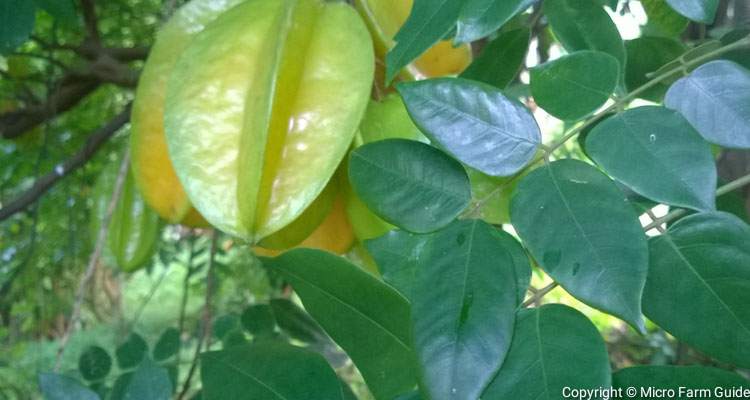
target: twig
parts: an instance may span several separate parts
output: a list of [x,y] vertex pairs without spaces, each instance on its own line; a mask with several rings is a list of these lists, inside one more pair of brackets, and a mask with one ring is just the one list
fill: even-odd
[[541,299],[560,285],[556,282],[553,282],[548,285],[540,289],[531,297],[525,301],[522,305],[523,308],[529,307],[529,306],[537,304]]
[[[716,192],[717,197],[741,188],[750,184],[750,173],[720,187]],[[664,224],[672,221],[686,214],[688,212],[683,209],[677,209],[660,218],[658,218],[644,228],[645,232],[658,227]]]
[[81,0],[81,8],[82,8],[87,35],[87,40],[93,41],[93,42],[98,44],[101,43],[98,27],[98,19],[96,13],[94,0]]
[[129,121],[130,115],[130,104],[128,104],[123,111],[104,126],[91,135],[82,149],[72,157],[63,163],[56,166],[54,170],[36,180],[32,187],[0,208],[0,221],[7,219],[12,215],[25,209],[36,201],[41,197],[63,178],[86,163],[98,151],[101,146],[125,125]]
[[207,271],[206,284],[206,290],[205,301],[202,318],[202,334],[198,341],[196,349],[188,374],[181,391],[177,397],[177,400],[182,400],[189,390],[191,381],[197,367],[199,361],[199,357],[204,344],[208,349],[212,332],[211,319],[212,319],[211,304],[214,288],[214,260],[217,247],[218,236],[215,230],[212,230],[211,237],[211,247]]
[[127,150],[121,162],[114,188],[104,217],[100,225],[94,250],[90,257],[88,264],[78,286],[72,312],[64,333],[60,340],[56,358],[55,371],[59,371],[63,353],[72,333],[80,318],[81,307],[86,291],[86,289],[95,271],[100,256],[106,243],[106,239],[111,218],[121,194],[129,168],[129,154]]

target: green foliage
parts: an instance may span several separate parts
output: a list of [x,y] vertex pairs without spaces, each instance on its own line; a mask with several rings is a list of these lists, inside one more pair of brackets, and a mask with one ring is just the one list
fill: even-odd
[[610,368],[605,345],[599,333],[587,318],[577,311],[562,305],[546,305],[541,307],[519,311],[510,349],[501,369],[484,392],[483,397],[489,400],[496,400],[511,398],[522,400],[547,399],[558,398],[564,388],[589,389],[605,388],[610,386]]
[[550,114],[562,120],[574,121],[586,116],[601,107],[610,97],[614,91],[620,79],[618,60],[606,53],[591,51],[578,51],[571,54],[538,66],[531,69],[531,92],[538,104]]
[[203,398],[209,400],[235,399],[239,400],[274,399],[303,400],[313,399],[330,400],[343,400],[341,384],[334,372],[321,356],[311,351],[285,344],[268,342],[238,347],[229,350],[203,353],[201,372],[204,384]]
[[[481,221],[466,220],[456,222],[431,236],[416,266],[411,299],[415,347],[422,372],[422,382],[430,399],[476,399],[500,366],[510,345],[515,318],[515,312],[522,300],[517,295],[518,275],[530,277],[528,258],[515,256],[521,250],[516,240]],[[525,292],[528,280],[520,285]]]
[[[535,154],[541,140],[539,127],[528,110],[513,100],[509,99],[498,89],[488,85],[463,79],[442,78],[410,83],[399,84],[398,89],[412,118],[416,124],[431,141],[465,164],[491,176],[506,176],[514,174],[527,164]],[[476,132],[468,137],[464,132]]]
[[[640,303],[648,266],[648,250],[645,237],[635,213],[620,190],[607,176],[588,164],[573,160],[560,160],[535,170],[521,180],[513,196],[511,206],[511,221],[533,257],[550,275],[575,297],[592,306],[622,318],[640,331],[644,330]],[[601,220],[608,220],[606,229],[601,226]]]
[[[745,367],[750,367],[749,347],[743,344],[750,342],[750,315],[746,306],[750,292],[750,250],[750,226],[732,215],[724,213],[700,213],[685,218],[672,225],[665,234],[649,239],[651,263],[643,301],[645,315],[667,331],[717,359]],[[699,321],[711,329],[696,329],[694,322]],[[735,342],[736,346],[726,346]]]
[[504,89],[515,79],[523,65],[529,46],[530,32],[528,28],[523,27],[501,33],[486,45],[481,53],[461,75],[462,78],[483,82],[494,86],[500,89]]
[[104,379],[110,372],[112,365],[112,360],[106,350],[98,346],[91,346],[80,355],[78,366],[79,371],[84,378],[89,381],[96,381]]
[[750,137],[746,134],[750,126],[750,110],[743,105],[750,103],[750,71],[730,61],[720,60],[708,63],[697,69],[688,76],[677,81],[668,91],[665,98],[665,105],[680,112],[708,141],[730,148],[750,148]]
[[[709,145],[680,114],[662,107],[649,106],[631,109],[612,117],[597,125],[586,139],[587,152],[608,174],[643,196],[664,204],[690,208],[701,211],[709,211],[715,209],[715,190],[717,179],[716,167]],[[649,172],[662,169],[665,173],[656,177]]]
[[424,233],[436,230],[448,224],[468,205],[471,195],[468,177],[459,163],[433,147],[419,142],[401,139],[389,139],[364,145],[351,153],[349,164],[349,178],[355,190],[364,203],[379,216],[390,223],[413,232]]

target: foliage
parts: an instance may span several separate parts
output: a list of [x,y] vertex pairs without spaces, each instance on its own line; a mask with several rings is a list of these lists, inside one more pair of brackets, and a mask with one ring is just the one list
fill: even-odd
[[312,399],[329,400],[556,399],[570,391],[651,388],[666,396],[678,388],[722,390],[750,384],[750,108],[750,29],[740,26],[742,7],[720,0],[471,0],[441,1],[208,0],[0,1],[0,397],[14,399]]

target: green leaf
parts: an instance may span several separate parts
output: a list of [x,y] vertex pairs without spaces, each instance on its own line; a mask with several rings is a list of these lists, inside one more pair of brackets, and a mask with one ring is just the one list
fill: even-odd
[[463,2],[452,0],[414,0],[411,12],[408,18],[394,38],[397,43],[395,47],[389,51],[386,57],[386,83],[391,82],[403,68],[436,43],[444,38],[453,28],[458,18]]
[[[377,238],[365,241],[365,246],[375,260],[382,274],[383,280],[395,288],[409,300],[412,296],[414,280],[420,259],[424,254],[425,249],[433,238],[433,234],[425,235],[419,235],[399,230],[393,230]],[[531,271],[528,267],[529,263],[528,257],[522,247],[517,242],[505,240],[505,249],[513,256],[516,277],[517,295],[519,304],[523,302],[531,279]],[[504,237],[504,233],[499,234]]]
[[175,328],[167,328],[159,338],[153,349],[153,358],[157,361],[163,361],[168,359],[177,354],[181,345],[180,332]]
[[144,339],[139,335],[135,333],[131,333],[128,337],[127,340],[118,347],[115,352],[117,363],[120,369],[129,369],[138,366],[144,358],[148,351],[148,346]]
[[[457,24],[457,31],[455,41],[458,43],[468,43],[485,37],[489,35],[500,28],[512,18],[516,15],[524,11],[534,4],[537,0],[464,0]],[[459,0],[455,3],[461,3]]]
[[584,315],[572,308],[557,304],[551,304],[536,308],[519,310],[511,347],[502,367],[482,396],[482,400],[556,400],[561,398],[563,388],[568,387],[579,389],[596,389],[610,386],[610,365],[605,344],[598,331]]
[[553,162],[547,166],[534,170],[520,181],[511,201],[511,221],[531,254],[544,269],[572,295],[587,304],[618,317],[640,330],[644,330],[641,312],[641,297],[648,267],[648,251],[646,239],[636,213],[618,187],[605,175],[593,167],[580,161],[567,159]]
[[647,106],[628,110],[608,119],[595,127],[585,140],[588,155],[611,176],[645,197],[666,204],[699,210],[715,210],[715,196],[717,173],[714,159],[709,145],[678,112],[661,107]]
[[[647,35],[657,35],[671,37],[677,37],[687,28],[689,21],[685,18],[676,12],[663,0],[640,0],[648,19],[647,24],[642,28]],[[628,65],[633,59],[628,55]]]
[[516,77],[524,63],[530,42],[530,29],[523,27],[500,33],[498,37],[487,43],[481,52],[460,76],[463,78],[483,82],[504,90]]
[[400,230],[392,230],[381,236],[370,240],[366,240],[364,244],[376,263],[384,281],[396,289],[405,297],[411,301],[415,276],[418,266],[418,262],[431,235],[422,235]]
[[157,365],[147,357],[140,365],[130,378],[123,397],[124,400],[169,400],[172,396],[172,383],[170,379],[168,371],[164,368]]
[[33,29],[35,21],[35,6],[33,1],[25,0],[21,1],[15,0],[0,0],[0,54],[6,54],[14,50],[27,40]]
[[452,159],[436,148],[420,142],[401,139],[389,139],[363,145],[352,152],[349,161],[349,177],[355,191],[369,209],[389,223],[413,232],[424,233],[436,230],[446,225],[456,218],[468,204],[471,197],[471,190],[468,177],[461,164]]
[[665,0],[676,12],[694,21],[709,24],[713,23],[715,18],[719,3],[719,0]]
[[84,378],[88,381],[97,381],[106,377],[111,369],[112,361],[108,353],[102,348],[98,346],[90,346],[80,355],[79,359],[78,368]]
[[271,335],[275,332],[276,323],[271,306],[266,304],[260,304],[246,307],[241,316],[241,322],[243,327],[254,336],[266,336]]
[[721,212],[695,214],[684,218],[672,225],[666,233],[649,240],[651,258],[648,278],[643,298],[643,305],[646,316],[678,339],[720,360],[746,368],[750,366],[750,308],[746,306],[750,301],[750,227],[735,216]]
[[33,0],[36,6],[44,10],[52,16],[60,21],[68,27],[76,27],[79,23],[78,17],[76,11],[75,5],[72,0]]
[[[625,72],[625,83],[628,91],[632,91],[649,82],[653,73],[682,55],[684,51],[684,47],[678,40],[660,37],[648,37],[644,36],[633,40],[626,41],[625,45],[627,53],[627,64]],[[638,97],[657,102],[661,101],[669,86],[665,83],[661,83],[639,94]]]
[[335,373],[321,356],[309,350],[279,342],[265,342],[257,345],[247,345],[233,348],[229,350],[208,352],[201,355],[201,374],[203,386],[203,400],[256,400],[260,399],[275,400],[343,400],[341,385]]
[[100,398],[97,394],[86,387],[76,379],[63,375],[51,373],[42,373],[38,375],[40,388],[45,400],[99,400]]
[[[674,390],[675,394],[674,399],[692,399],[706,396],[698,396],[692,395],[687,391],[709,389],[714,395],[717,388],[728,389],[735,387],[749,387],[750,382],[737,374],[721,369],[703,366],[668,366],[639,366],[622,369],[613,375],[612,382],[614,388],[621,388],[624,392],[628,387],[636,388],[638,395],[628,398],[636,400],[646,400],[658,397],[654,395],[644,397],[641,388],[648,390],[652,388],[670,390]],[[732,395],[717,397],[718,398],[736,398]]]
[[615,58],[605,53],[593,51],[578,51],[530,69],[532,95],[537,103],[550,114],[562,120],[574,121],[586,116],[599,108],[607,101],[614,91],[620,79],[619,64]]
[[750,107],[745,106],[750,103],[750,72],[734,62],[723,60],[718,60],[706,64],[698,68],[689,75],[677,81],[668,91],[665,100],[666,106],[680,112],[698,131],[707,140],[725,147],[740,148],[750,148]]
[[241,326],[240,317],[233,313],[220,316],[214,320],[212,328],[213,336],[218,339],[223,340],[231,332],[240,328]]
[[286,299],[272,299],[270,302],[274,315],[275,320],[281,329],[291,337],[296,340],[308,343],[328,343],[330,340],[320,326],[303,310],[291,301]]
[[412,318],[414,322],[415,347],[422,369],[423,390],[434,400],[449,399],[477,399],[502,363],[511,342],[516,310],[519,306],[517,269],[530,270],[528,259],[522,260],[523,265],[517,266],[513,251],[520,251],[520,244],[509,235],[479,220],[460,220],[432,235],[423,256],[419,258],[413,286],[412,305]]
[[345,259],[326,252],[310,249],[293,249],[277,257],[263,260],[269,267],[278,272],[290,282],[301,299],[306,309],[325,330],[336,343],[345,350],[362,374],[370,390],[378,400],[390,399],[413,388],[416,383],[414,354],[411,346],[412,340],[410,306],[407,300],[391,288]]
[[429,139],[460,161],[488,175],[495,176],[506,176],[513,175],[525,166],[534,156],[541,141],[541,135],[538,125],[529,111],[520,104],[505,97],[500,90],[486,84],[458,78],[442,78],[399,84],[397,88],[401,94],[412,118]]
[[[721,58],[736,62],[737,63],[747,69],[750,69],[750,48],[746,46],[743,48],[738,48],[722,54]],[[728,45],[745,38],[750,34],[750,28],[746,27],[733,30],[727,33],[721,37],[720,42],[721,45]]]
[[557,0],[555,1],[544,1],[543,6],[543,11],[549,22],[551,28],[560,43],[570,52],[585,50],[593,50],[608,53],[617,59],[621,67],[625,65],[626,58],[624,45],[616,26],[605,10],[593,0]]

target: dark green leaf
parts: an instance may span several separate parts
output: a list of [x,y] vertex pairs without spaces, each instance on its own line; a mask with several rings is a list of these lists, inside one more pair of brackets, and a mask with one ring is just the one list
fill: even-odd
[[468,204],[471,197],[471,190],[468,177],[461,164],[447,156],[441,151],[424,143],[402,139],[389,139],[363,145],[352,152],[349,162],[349,178],[356,193],[369,208],[386,221],[409,231],[423,233],[436,230],[446,225],[456,218]]
[[167,328],[159,338],[153,350],[153,358],[157,361],[162,361],[168,359],[173,356],[176,355],[180,348],[181,343],[180,333],[176,328]]
[[44,10],[67,26],[74,27],[79,23],[75,6],[72,0],[33,0],[38,7]]
[[647,400],[657,397],[656,395],[644,396],[641,387],[645,390],[661,389],[668,390],[674,390],[675,396],[669,398],[683,400],[699,398],[704,396],[697,396],[698,392],[688,393],[692,390],[710,390],[712,395],[707,398],[738,398],[733,395],[714,397],[716,389],[730,389],[734,387],[750,387],[750,382],[734,373],[716,368],[701,366],[639,366],[622,369],[613,375],[613,388],[622,388],[623,392],[628,388],[636,388],[637,396],[629,396],[630,399],[639,400]]
[[455,41],[459,43],[466,43],[478,40],[489,35],[501,27],[516,15],[527,9],[538,0],[464,0],[457,24],[457,32]]
[[750,107],[746,107],[750,102],[750,72],[733,62],[724,60],[717,60],[704,65],[695,70],[688,76],[677,81],[669,90],[665,99],[665,104],[670,108],[676,109],[695,127],[702,136],[711,142],[727,147],[740,148],[750,148]]
[[[746,69],[750,69],[750,48],[746,46],[743,48],[738,48],[723,54],[722,58],[735,62],[741,65]],[[728,45],[745,38],[750,34],[750,28],[739,28],[731,31],[721,37],[720,43],[723,45]]]
[[678,112],[661,107],[647,106],[628,110],[604,121],[595,128],[588,137],[586,143],[587,152],[610,176],[625,184],[639,194],[650,199],[666,204],[700,210],[715,210],[715,196],[717,173],[713,156],[709,145]]
[[[684,46],[678,41],[674,39],[659,37],[648,37],[644,36],[636,39],[625,42],[628,60],[625,73],[625,83],[628,90],[633,91],[650,81],[649,76],[662,67],[681,56],[684,51]],[[667,84],[661,83],[639,94],[638,97],[654,101],[661,101],[668,88]]]
[[0,0],[0,54],[6,54],[12,51],[27,40],[33,29],[35,21],[35,6],[33,1],[27,0]]
[[494,86],[500,89],[504,89],[515,79],[523,65],[529,47],[530,33],[529,28],[523,27],[502,33],[496,38],[486,44],[482,51],[461,75],[462,78],[483,82]]
[[669,5],[676,11],[682,15],[694,21],[710,24],[714,21],[720,0],[666,0]]
[[172,382],[166,369],[157,365],[147,357],[140,365],[130,378],[126,389],[124,393],[123,400],[167,400],[171,399],[172,393]]
[[605,53],[593,51],[578,51],[555,60],[538,66],[531,69],[531,88],[534,99],[547,112],[560,119],[574,121],[586,116],[599,108],[607,101],[614,91],[620,79],[620,70],[618,62],[615,58]]
[[241,323],[244,328],[253,335],[267,336],[273,334],[275,330],[276,323],[271,306],[266,304],[260,304],[246,307],[241,316]]
[[245,345],[228,350],[203,353],[201,357],[201,375],[203,386],[203,398],[207,400],[260,400],[308,400],[312,399],[329,400],[342,400],[342,388],[336,374],[321,356],[311,351],[279,342],[265,342],[257,345]]
[[222,340],[230,332],[237,329],[241,328],[241,324],[239,315],[234,314],[227,314],[219,317],[214,320],[212,328],[213,334],[215,338]]
[[564,47],[570,52],[585,50],[593,50],[608,53],[617,59],[621,66],[625,65],[626,58],[624,45],[616,26],[604,9],[593,0],[558,0],[554,1],[544,1],[543,10],[555,35]]
[[133,372],[129,372],[119,376],[115,381],[110,392],[109,396],[107,400],[120,400],[124,399],[125,393],[134,374]]
[[269,267],[283,275],[292,285],[304,304],[306,309],[336,342],[344,349],[361,372],[371,391],[378,400],[390,399],[414,387],[416,383],[414,354],[411,346],[412,340],[410,308],[408,301],[393,289],[344,259],[327,252],[309,249],[292,249],[275,258],[263,260]]
[[481,83],[459,78],[444,78],[399,84],[398,89],[404,100],[411,117],[426,136],[460,161],[488,175],[495,176],[509,176],[519,171],[534,157],[541,140],[541,135],[538,125],[529,111],[520,104],[505,97],[499,89]]
[[403,68],[429,48],[447,35],[455,25],[463,2],[452,0],[440,0],[436,2],[432,0],[415,0],[408,18],[395,37],[397,44],[386,56],[386,83],[391,82]]
[[[424,255],[424,251],[434,235],[418,235],[398,230],[393,230],[380,237],[366,241],[365,245],[375,260],[382,273],[383,280],[395,288],[407,298],[411,299],[413,285],[420,258]],[[514,260],[513,264],[516,268],[515,272],[517,280],[516,284],[518,291],[517,295],[519,304],[523,301],[530,282],[531,274],[528,257],[520,245],[505,241],[505,249],[510,253]]]
[[434,400],[449,399],[477,399],[502,363],[511,342],[516,311],[519,306],[516,270],[531,270],[527,259],[522,260],[523,265],[517,266],[513,251],[520,251],[520,244],[509,235],[479,220],[460,220],[432,235],[423,255],[419,259],[413,287],[412,305],[414,326],[415,347],[422,369],[423,390]]
[[423,254],[425,246],[429,241],[431,235],[421,235],[399,230],[392,230],[377,238],[365,241],[365,246],[375,261],[384,281],[392,286],[408,299],[412,299],[412,290],[419,257]]
[[326,343],[330,341],[327,336],[320,326],[306,312],[289,300],[285,299],[272,299],[270,302],[276,322],[283,331],[291,337],[297,340],[307,343]]
[[509,352],[502,367],[482,396],[482,400],[556,400],[562,398],[563,388],[590,389],[610,387],[610,365],[605,344],[598,331],[586,317],[574,309],[563,305],[551,304],[539,308],[525,309],[519,311]]
[[80,355],[78,367],[81,374],[87,381],[95,381],[100,380],[106,377],[110,371],[112,365],[112,361],[108,353],[102,348],[98,346],[90,346]]
[[139,335],[135,333],[131,333],[125,342],[123,343],[117,348],[115,353],[118,365],[120,369],[128,369],[136,367],[141,362],[148,351],[148,346],[144,339]]
[[[677,37],[687,28],[689,21],[685,18],[676,12],[663,0],[640,0],[648,19],[647,25],[642,28],[647,35],[657,35],[671,37]],[[633,60],[628,54],[628,64]]]
[[537,262],[573,296],[594,307],[617,316],[642,331],[641,297],[648,267],[648,252],[647,243],[636,213],[620,190],[609,178],[592,166],[577,160],[560,160],[533,171],[521,180],[511,200],[511,219],[514,227]]
[[100,397],[77,380],[67,376],[51,373],[41,373],[39,376],[39,382],[40,388],[45,400],[99,400]]
[[665,234],[650,239],[650,268],[643,299],[643,305],[646,316],[675,337],[720,360],[744,367],[750,367],[750,306],[750,247],[750,227],[733,215],[720,212],[696,214],[686,217],[673,224]]

